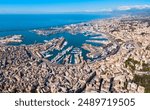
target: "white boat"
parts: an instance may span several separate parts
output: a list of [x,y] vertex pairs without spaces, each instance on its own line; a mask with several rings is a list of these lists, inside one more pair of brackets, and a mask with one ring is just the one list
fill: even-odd
[[49,40],[44,40],[45,43],[49,42],[47,41]]

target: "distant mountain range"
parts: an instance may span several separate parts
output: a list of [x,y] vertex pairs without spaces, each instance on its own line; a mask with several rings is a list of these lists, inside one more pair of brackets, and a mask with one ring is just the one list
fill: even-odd
[[133,9],[125,10],[115,10],[110,13],[110,12],[107,13],[114,14],[119,14],[123,15],[121,14],[134,15],[150,15],[150,8],[141,9],[131,8]]
[[115,9],[117,10],[108,11],[104,11],[90,12],[78,12],[76,13],[90,14],[104,14],[107,15],[105,14],[111,15],[115,15],[115,16],[119,15],[117,16],[124,15],[143,15],[141,16],[146,15],[150,15],[150,8],[139,9],[137,8],[130,8],[132,9],[123,10]]

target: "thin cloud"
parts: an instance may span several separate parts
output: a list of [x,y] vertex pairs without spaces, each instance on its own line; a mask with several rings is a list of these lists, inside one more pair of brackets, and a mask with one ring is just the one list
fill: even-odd
[[143,9],[150,8],[150,5],[134,5],[132,6],[122,6],[118,7],[118,10],[125,10],[138,9]]
[[101,9],[97,10],[84,10],[84,12],[112,12],[114,10],[110,9]]

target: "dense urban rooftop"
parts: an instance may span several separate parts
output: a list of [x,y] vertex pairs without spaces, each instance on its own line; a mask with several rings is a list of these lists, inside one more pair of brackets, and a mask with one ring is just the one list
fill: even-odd
[[[110,92],[119,93],[136,93],[150,92],[150,86],[148,83],[149,79],[145,79],[150,76],[150,23],[149,21],[150,17],[138,17],[128,16],[130,17],[115,18],[109,19],[99,20],[83,23],[64,26],[62,31],[66,30],[73,34],[79,33],[102,34],[110,40],[107,42],[103,42],[105,45],[101,47],[95,47],[91,45],[85,44],[81,47],[91,52],[86,55],[93,58],[99,56],[101,57],[94,61],[85,61],[82,57],[79,49],[76,49],[77,54],[75,54],[76,59],[75,64],[69,64],[69,60],[70,56],[68,54],[64,60],[63,64],[57,64],[58,59],[59,61],[60,56],[71,50],[73,47],[69,47],[57,56],[52,60],[47,59],[48,55],[45,55],[45,52],[53,50],[60,50],[64,47],[65,39],[63,38],[56,38],[50,41],[46,42],[42,44],[37,44],[20,46],[16,46],[0,45],[0,92],[50,92],[54,93],[63,92],[63,93],[70,92],[93,92],[106,93]],[[48,35],[50,31],[40,31],[35,30],[40,34]]]

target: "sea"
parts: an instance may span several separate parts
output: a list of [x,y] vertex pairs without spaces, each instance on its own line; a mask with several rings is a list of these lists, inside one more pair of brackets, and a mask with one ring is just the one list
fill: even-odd
[[[47,36],[38,35],[31,30],[38,29],[47,29],[51,27],[61,26],[66,25],[73,24],[90,21],[90,20],[103,19],[113,17],[109,15],[91,14],[1,14],[0,17],[0,37],[3,37],[11,35],[22,35],[23,37],[23,42],[19,43],[12,43],[8,45],[17,45],[15,46],[22,45],[29,45],[37,43],[44,43],[45,40],[50,40],[57,37],[64,37],[67,41],[68,43],[66,47],[73,46],[81,49],[82,44],[87,43],[86,40],[92,40],[91,38],[94,36],[85,36],[82,34],[73,35],[65,32],[63,33]],[[84,59],[88,60],[87,59],[86,54],[88,53],[87,51],[82,49]],[[58,52],[52,52],[53,55],[54,56],[49,59],[53,59],[60,51],[56,51]],[[102,44],[90,43],[93,45],[99,46]]]
[[[40,36],[35,33],[31,32],[31,30],[36,29],[51,28],[49,27],[61,26],[71,24],[79,23],[88,21],[98,19],[102,19],[110,17],[110,15],[106,15],[92,14],[0,14],[0,37],[3,37],[9,35],[19,34],[23,35],[23,41],[21,44],[26,44],[27,45],[35,43],[41,43],[45,40],[50,40],[51,38],[52,37],[48,37]],[[16,45],[20,45],[20,44],[16,44]]]

